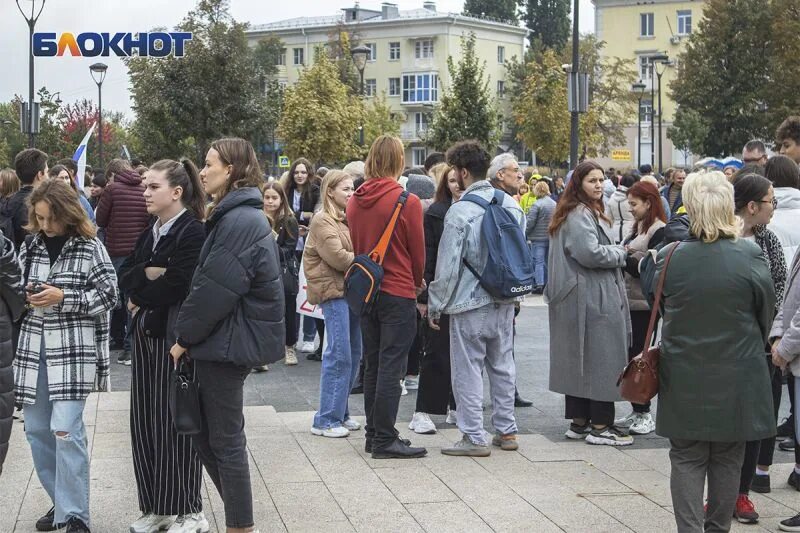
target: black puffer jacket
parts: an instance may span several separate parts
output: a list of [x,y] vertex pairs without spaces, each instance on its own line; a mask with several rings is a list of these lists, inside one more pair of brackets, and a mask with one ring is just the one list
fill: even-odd
[[284,323],[284,298],[279,261],[278,247],[272,235],[268,220],[264,215],[261,194],[257,188],[249,187],[234,190],[225,196],[206,222],[207,238],[200,253],[198,265],[192,280],[191,291],[182,306],[177,320],[176,331],[179,345],[188,348],[189,356],[194,359],[233,363],[241,366],[252,367],[274,362],[284,357],[285,328]]
[[[425,242],[426,262],[424,272],[424,277],[427,287],[431,284],[435,276],[437,261],[438,249],[444,227],[444,218],[451,205],[451,202],[436,202],[431,205],[425,213],[423,221],[425,238]],[[420,303],[428,303],[428,298],[427,289],[420,293],[416,300]]]
[[15,352],[13,338],[13,322],[19,318],[24,309],[24,299],[22,289],[20,268],[16,259],[12,242],[0,235],[0,390],[0,474],[8,449],[9,441],[12,428],[14,404],[14,378],[12,365]]

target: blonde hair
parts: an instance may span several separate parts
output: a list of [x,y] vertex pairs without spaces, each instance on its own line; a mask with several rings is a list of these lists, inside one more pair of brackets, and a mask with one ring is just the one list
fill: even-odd
[[682,190],[683,203],[689,217],[691,233],[706,243],[712,243],[720,239],[736,239],[741,233],[743,224],[741,219],[734,214],[734,190],[724,173],[717,171],[701,171],[688,175]]
[[0,198],[6,198],[20,190],[20,182],[14,170],[9,168],[0,169]]
[[542,181],[538,181],[533,187],[533,192],[537,199],[545,197],[550,195],[550,189],[548,183]]
[[320,195],[322,200],[322,211],[336,220],[341,221],[345,221],[345,213],[334,201],[332,197],[328,195],[328,192],[333,190],[342,182],[348,179],[352,181],[353,179],[352,175],[341,170],[330,170],[326,174],[322,184]]
[[450,166],[445,162],[440,162],[429,169],[429,175],[433,178],[436,186],[446,176],[450,169]]
[[364,170],[366,179],[377,178],[387,178],[397,179],[403,171],[405,163],[404,158],[404,149],[402,141],[397,137],[389,135],[380,135],[373,143],[367,157]]
[[658,188],[660,185],[656,177],[650,175],[646,175],[641,178],[640,181],[652,184]]

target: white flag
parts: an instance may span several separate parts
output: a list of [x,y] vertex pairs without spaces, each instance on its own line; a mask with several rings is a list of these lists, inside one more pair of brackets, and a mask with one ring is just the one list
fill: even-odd
[[[95,122],[84,137],[72,158],[77,164],[78,169],[75,178],[79,190],[84,187],[84,178],[86,163],[86,151],[88,142],[95,128],[96,124]],[[101,168],[100,170],[101,174],[103,172]]]

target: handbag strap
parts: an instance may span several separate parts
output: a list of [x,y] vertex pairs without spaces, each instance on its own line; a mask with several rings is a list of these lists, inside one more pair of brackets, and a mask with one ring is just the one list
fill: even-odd
[[668,267],[672,257],[675,251],[680,244],[678,240],[672,247],[666,257],[663,269],[660,275],[655,296],[654,304],[652,309],[649,323],[645,339],[644,350],[646,352],[650,348],[656,321],[659,311],[665,281]]
[[378,242],[368,256],[378,264],[382,266],[388,248],[393,236],[397,221],[408,197],[408,191],[402,191],[398,199],[391,218],[384,230]]

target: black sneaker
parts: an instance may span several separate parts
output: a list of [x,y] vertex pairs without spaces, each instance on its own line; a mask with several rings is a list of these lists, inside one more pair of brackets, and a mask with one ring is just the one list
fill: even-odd
[[310,361],[322,361],[322,353],[320,352],[315,352],[317,351],[307,354],[306,359]]
[[565,435],[568,439],[579,440],[584,439],[591,431],[591,427],[588,422],[582,426],[574,423],[570,423],[570,426]]
[[59,524],[54,524],[54,507],[52,507],[45,515],[38,519],[35,525],[35,530],[44,532],[55,531],[63,528],[67,525],[63,523]]
[[792,438],[788,438],[778,444],[779,449],[783,451],[789,452],[793,452],[795,448],[796,444],[795,440]]
[[67,525],[66,533],[91,533],[89,528],[82,520],[78,518],[73,516],[68,520]]
[[777,436],[782,438],[789,437],[793,436],[794,430],[792,416],[786,418],[782,423],[777,426]]
[[758,493],[762,493],[762,494],[771,492],[770,479],[770,475],[763,475],[755,474],[751,483],[751,490]]
[[800,532],[800,514],[794,515],[794,517],[781,521],[779,525],[779,529],[783,531],[796,532]]
[[129,351],[123,351],[123,352],[117,359],[117,363],[119,364],[128,365],[129,367],[131,359],[131,355]]
[[[365,452],[367,453],[371,453],[372,451],[372,442],[371,438],[366,438],[365,443]],[[409,446],[411,445],[411,441],[408,439],[406,439],[398,437],[398,438],[404,445]]]
[[787,482],[791,487],[795,488],[795,490],[800,491],[800,475],[798,475],[798,473],[793,470],[790,475]]

